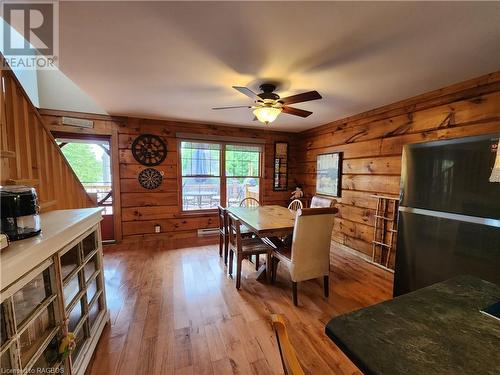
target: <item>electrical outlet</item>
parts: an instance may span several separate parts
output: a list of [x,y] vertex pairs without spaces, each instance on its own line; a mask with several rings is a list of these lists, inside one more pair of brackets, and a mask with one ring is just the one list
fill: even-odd
[[161,226],[157,224],[156,224],[154,228],[155,229],[155,233],[160,233],[161,231]]

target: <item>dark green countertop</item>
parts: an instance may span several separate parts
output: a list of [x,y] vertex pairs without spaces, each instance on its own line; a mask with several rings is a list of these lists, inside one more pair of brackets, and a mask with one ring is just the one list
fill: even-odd
[[368,374],[496,374],[500,374],[500,321],[482,314],[480,310],[500,300],[500,286],[469,276],[461,276],[416,291],[376,305],[334,318],[326,326],[326,333],[362,371]]

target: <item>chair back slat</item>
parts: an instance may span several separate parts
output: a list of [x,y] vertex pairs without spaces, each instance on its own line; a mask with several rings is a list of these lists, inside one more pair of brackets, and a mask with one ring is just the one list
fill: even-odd
[[240,230],[241,224],[240,220],[230,213],[229,212],[227,216],[228,218],[228,226],[229,242],[231,247],[237,251],[241,251],[242,245],[242,241],[241,232]]
[[260,202],[256,199],[252,197],[246,197],[248,198],[244,198],[240,203],[240,207],[256,207],[260,206]]
[[288,209],[290,209],[296,211],[303,208],[303,204],[301,200],[297,199],[295,199],[288,205]]
[[283,316],[279,314],[272,314],[271,317],[272,322],[275,332],[278,344],[281,359],[285,375],[304,375],[304,372],[297,358],[296,353],[289,339],[285,323],[285,320]]
[[218,206],[218,213],[219,225],[219,229],[221,233],[226,233],[227,231],[227,221],[228,223],[227,215],[227,211],[224,207],[220,206]]

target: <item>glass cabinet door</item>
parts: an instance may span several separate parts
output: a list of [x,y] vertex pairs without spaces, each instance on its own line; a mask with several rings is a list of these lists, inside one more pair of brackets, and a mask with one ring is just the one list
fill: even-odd
[[31,368],[36,370],[32,373],[51,373],[51,369],[53,369],[58,363],[58,340],[55,336],[48,344],[44,351],[42,353],[37,359],[34,363]]
[[4,305],[3,303],[0,307],[0,335],[1,339],[0,346],[1,347],[6,343],[9,337],[7,330],[7,325],[6,318],[4,312]]
[[0,305],[0,334],[1,338],[0,349],[0,368],[3,373],[8,373],[8,371],[14,369],[15,367],[12,362],[12,354],[13,339],[11,339],[12,335],[12,329],[9,325],[7,314],[8,314],[6,305],[10,303],[10,299],[9,299]]
[[62,279],[65,280],[69,278],[69,276],[73,274],[80,263],[80,258],[79,244],[74,246],[60,257],[61,269]]
[[20,373],[38,373],[43,370],[50,371],[57,365],[58,353],[58,346],[61,318],[61,314],[58,305],[58,296],[56,290],[56,278],[53,264],[49,264],[27,282],[19,281],[19,286],[13,286],[12,296],[7,298],[2,304],[2,313],[1,324],[2,332],[1,336],[2,344],[1,357],[2,369],[11,368]]
[[22,324],[30,314],[32,314],[37,307],[52,294],[49,270],[48,268],[30,281],[20,290],[14,294],[13,298],[16,323],[17,327]]
[[52,302],[47,308],[42,310],[40,314],[32,320],[20,335],[19,339],[21,359],[21,363],[24,368],[27,365],[35,353],[46,339],[50,336],[55,327],[54,308]]
[[90,254],[98,248],[97,243],[97,238],[96,231],[93,231],[87,236],[83,239],[82,244],[84,258],[87,259]]
[[0,363],[0,368],[2,371],[3,372],[8,373],[8,370],[10,370],[13,368],[11,364],[11,359],[10,348],[11,347],[7,348],[5,352],[1,354]]
[[[81,352],[97,323],[105,310],[105,302],[102,294],[103,286],[100,256],[97,231],[93,231],[83,237],[82,241],[67,251],[64,250],[59,256],[60,264],[62,270],[61,275],[63,286],[63,297],[65,309],[65,316],[68,321],[68,331],[74,333],[76,338],[76,348],[71,356],[71,360],[74,365],[78,366],[79,357]],[[63,271],[66,266],[67,270]]]

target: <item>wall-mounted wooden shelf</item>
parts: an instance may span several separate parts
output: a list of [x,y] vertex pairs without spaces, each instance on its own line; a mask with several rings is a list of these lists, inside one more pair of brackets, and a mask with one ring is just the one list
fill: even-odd
[[378,195],[371,195],[371,197],[377,199],[377,207],[375,216],[375,222],[374,235],[372,243],[372,261],[389,269],[391,255],[395,253],[395,238],[397,231],[397,223],[399,200],[398,198]]

